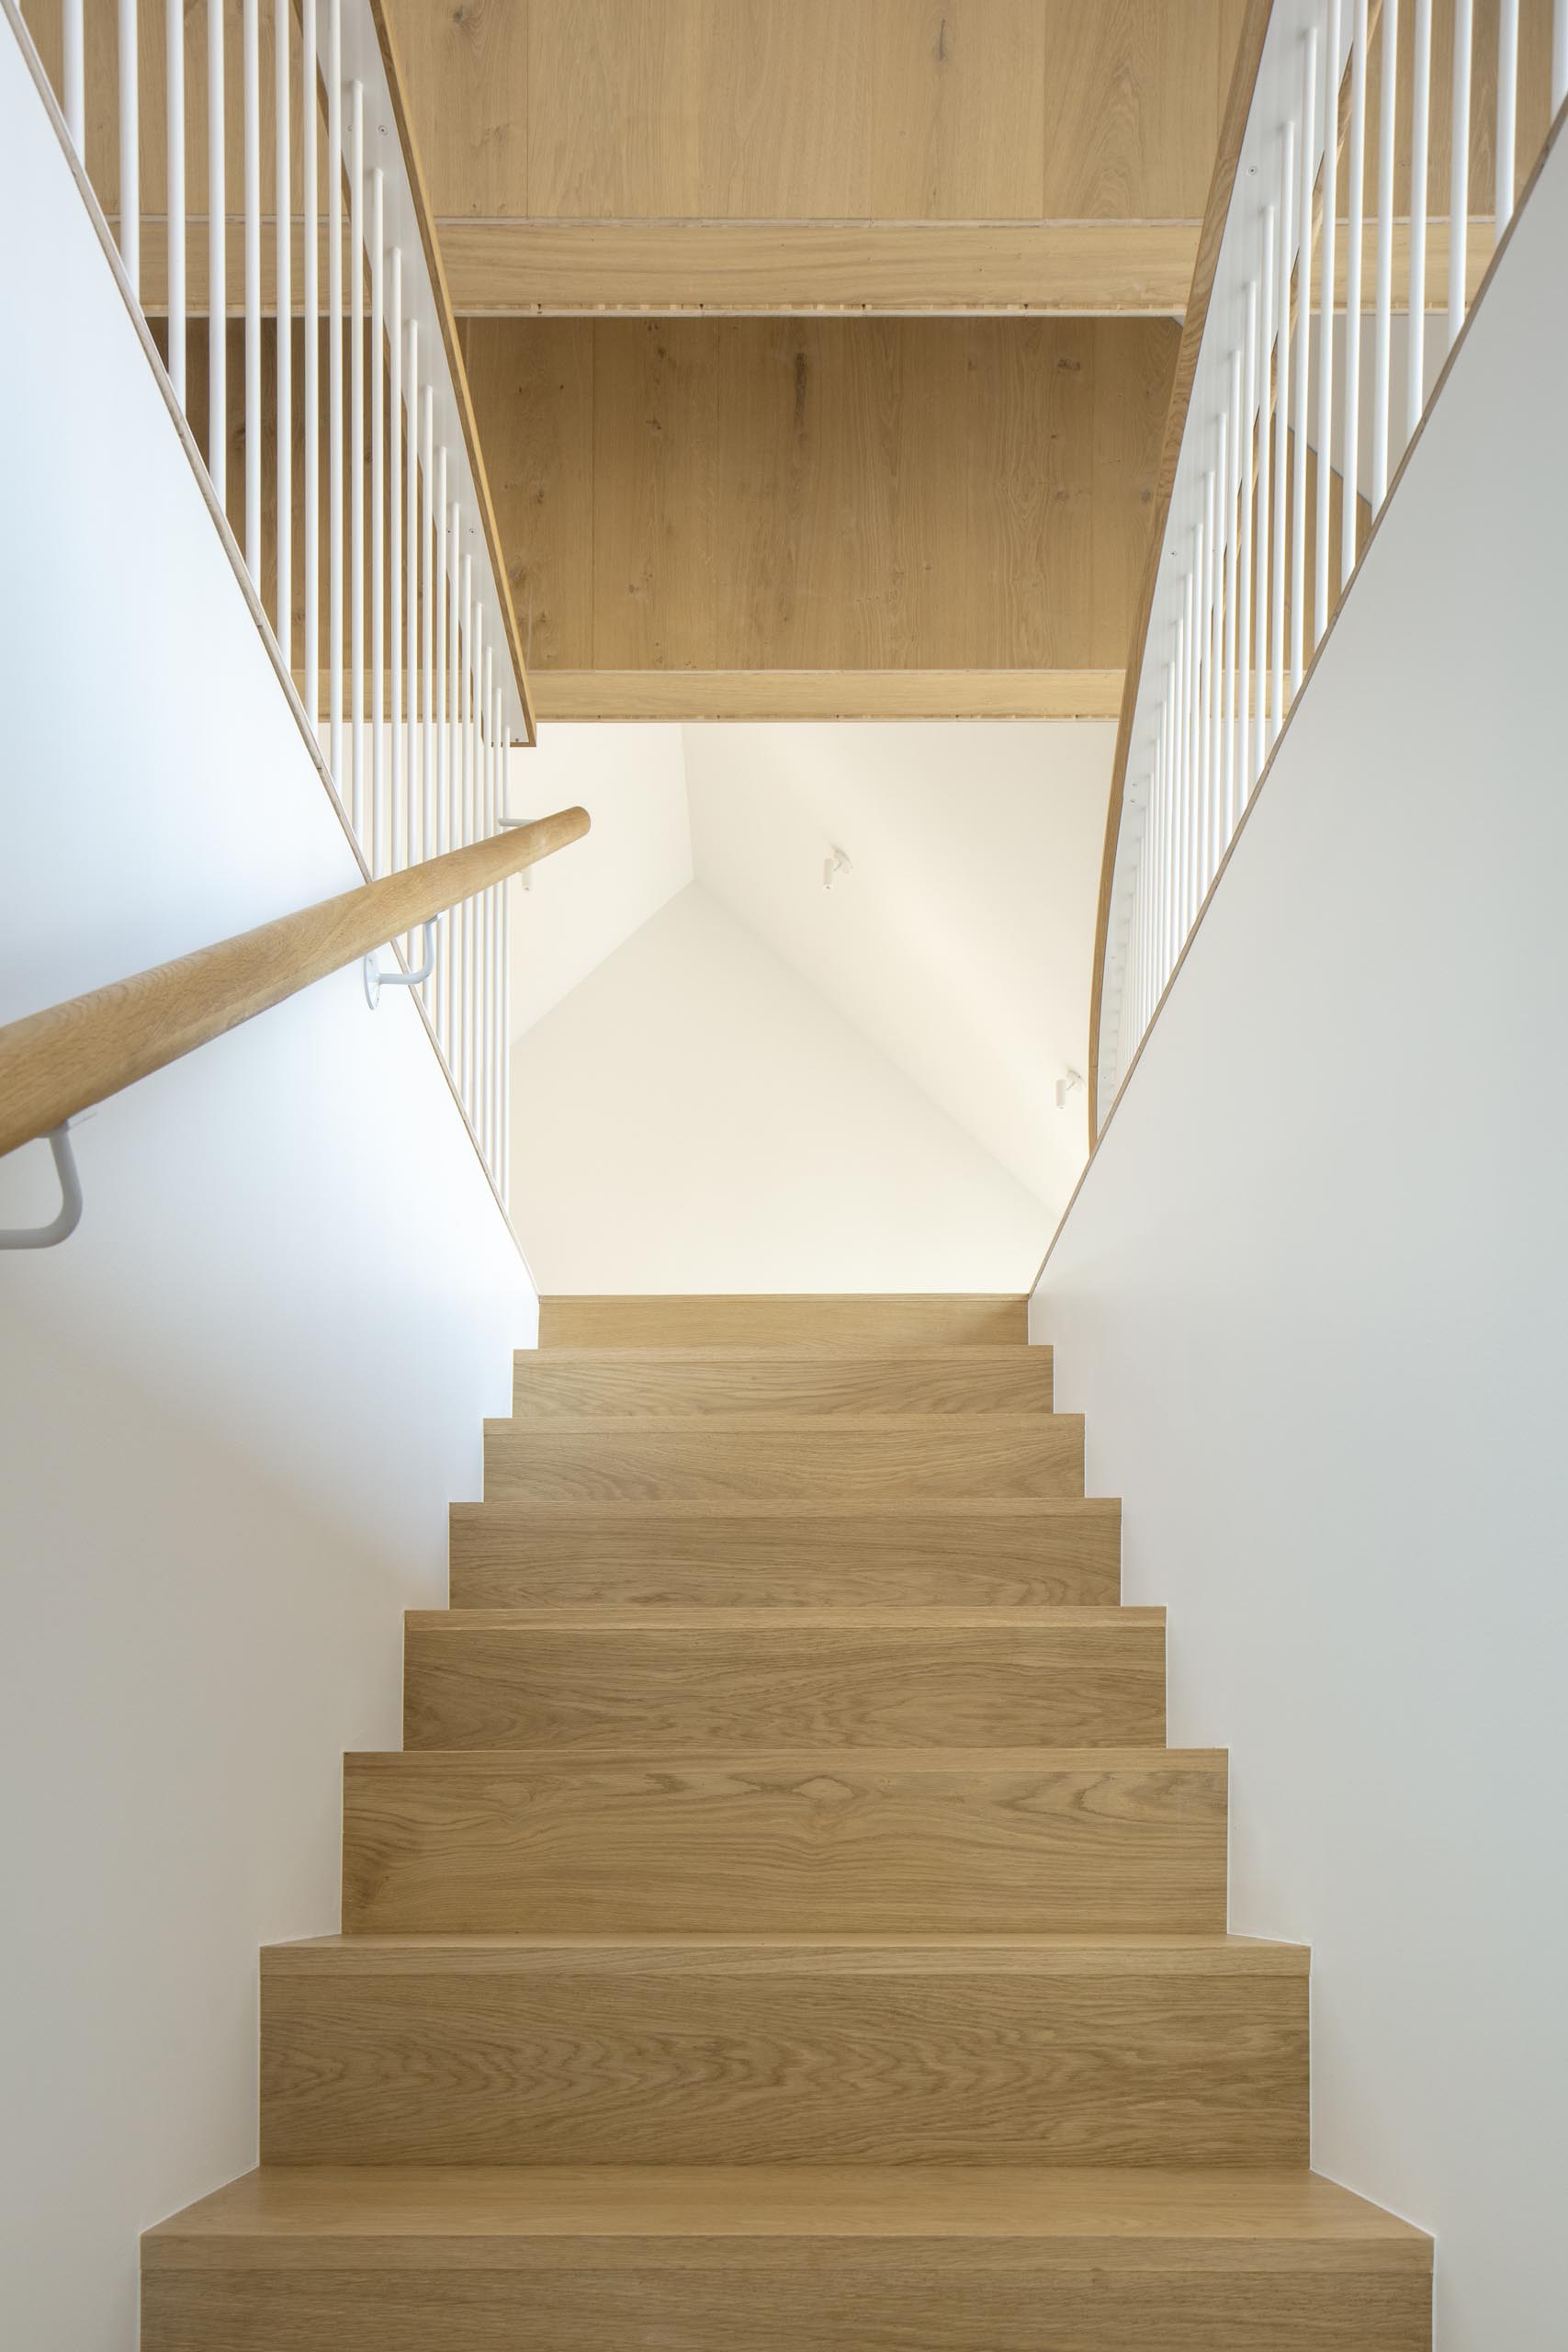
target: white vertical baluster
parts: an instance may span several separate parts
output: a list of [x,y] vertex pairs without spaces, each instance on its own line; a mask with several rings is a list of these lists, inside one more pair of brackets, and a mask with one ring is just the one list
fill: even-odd
[[1500,0],[1496,143],[1495,227],[1499,240],[1511,220],[1515,203],[1519,25],[1519,0]]
[[[463,643],[462,661],[463,703],[462,757],[465,806],[463,837],[468,843],[478,838],[473,714],[475,645],[471,554],[465,552],[462,569]],[[472,1062],[477,1011],[475,951],[478,900],[471,897],[463,905],[464,972],[462,989],[462,1035],[460,1051],[465,1095],[472,1106]]]
[[[447,842],[453,848],[461,845],[460,690],[460,509],[454,499],[449,508],[446,582],[446,744]],[[457,1023],[461,974],[459,956],[459,923],[456,914],[447,927],[447,995],[446,1032],[448,1062],[455,1074],[457,1065]]]
[[1187,574],[1185,612],[1188,672],[1186,700],[1187,741],[1185,746],[1186,785],[1183,831],[1183,905],[1182,941],[1184,944],[1196,915],[1199,895],[1197,871],[1201,731],[1200,689],[1201,673],[1199,596],[1199,545],[1195,535],[1192,558]]
[[62,29],[63,54],[62,58],[63,109],[72,143],[79,158],[85,159],[85,0],[64,0]]
[[1242,530],[1241,502],[1243,347],[1232,354],[1232,391],[1228,428],[1228,463],[1225,477],[1225,573],[1224,605],[1224,641],[1222,669],[1224,680],[1223,816],[1219,842],[1221,854],[1235,828],[1239,770],[1237,670],[1239,562]]
[[1379,201],[1374,349],[1373,455],[1371,506],[1374,518],[1386,499],[1389,480],[1392,390],[1391,346],[1395,141],[1397,115],[1397,42],[1398,0],[1383,0],[1380,53]]
[[[435,549],[434,581],[434,627],[435,827],[434,854],[441,854],[454,846],[450,826],[449,786],[449,744],[446,720],[447,520],[447,456],[443,445],[435,459]],[[441,926],[433,994],[434,1015],[444,1051],[446,1045],[446,1018],[450,997],[450,952],[452,923],[450,916]]]
[[1223,644],[1222,612],[1224,591],[1224,480],[1228,458],[1228,418],[1222,412],[1217,464],[1205,491],[1209,509],[1209,572],[1205,654],[1210,673],[1208,766],[1209,779],[1201,879],[1206,887],[1218,865],[1218,845],[1223,834],[1223,733],[1224,691],[1221,656]]
[[1292,564],[1292,699],[1300,692],[1303,675],[1307,605],[1306,556],[1312,284],[1314,192],[1317,163],[1317,131],[1316,118],[1318,33],[1315,26],[1309,28],[1305,41],[1300,153],[1299,245],[1294,396],[1295,424]]
[[[405,836],[405,862],[411,865],[423,857],[423,808],[418,735],[420,576],[422,546],[419,514],[419,331],[417,318],[410,318],[407,332],[405,555],[407,591],[404,622],[407,707],[405,764],[408,802]],[[421,820],[416,826],[416,808]]]
[[[385,399],[384,310],[385,188],[383,170],[378,166],[371,174],[370,262],[371,266],[371,302],[369,344],[371,481],[370,487],[370,623],[369,673],[371,706],[371,865],[376,873],[388,871],[385,797],[386,669],[385,626],[385,476],[384,472]],[[395,510],[399,499],[394,473],[391,499]]]
[[[437,804],[435,765],[435,560],[437,504],[434,495],[434,388],[427,383],[423,390],[423,521],[421,532],[422,628],[420,858],[423,862],[437,853]],[[426,1004],[434,1000],[434,982],[426,984]]]
[[262,433],[260,111],[260,60],[259,0],[244,0],[242,17],[243,138],[243,158],[245,330],[244,354],[245,561],[254,584],[259,588],[262,555]]
[[[499,1188],[503,1203],[509,1202],[512,1134],[511,1103],[511,1062],[509,1027],[509,996],[511,960],[512,891],[506,884],[501,886],[502,933],[499,965],[498,1022],[500,1039],[500,1111],[498,1171]],[[499,730],[500,789],[504,800],[507,786],[509,760],[509,723],[503,718]]]
[[329,763],[334,786],[342,793],[344,782],[344,434],[343,183],[344,159],[342,87],[341,0],[325,0],[327,43],[325,75],[327,83],[328,264],[329,492],[328,499],[329,650]]
[[319,305],[317,126],[319,55],[315,0],[301,0],[302,336],[302,428],[304,466],[303,533],[303,604],[305,707],[313,731],[320,729],[319,639],[320,505]]
[[1354,0],[1348,209],[1345,365],[1343,419],[1342,560],[1341,585],[1348,583],[1358,556],[1360,368],[1365,195],[1368,0]]
[[1262,263],[1261,338],[1259,350],[1257,467],[1258,480],[1255,511],[1255,683],[1254,748],[1248,792],[1262,773],[1269,742],[1269,703],[1268,687],[1270,548],[1269,534],[1272,507],[1270,441],[1273,392],[1273,349],[1276,334],[1276,223],[1273,205],[1265,208]]
[[1462,326],[1467,303],[1470,129],[1473,36],[1473,0],[1454,0],[1453,76],[1449,206],[1450,251],[1449,263],[1449,341],[1450,349]]
[[1195,562],[1196,581],[1195,804],[1193,813],[1193,861],[1192,882],[1194,911],[1203,896],[1212,776],[1210,759],[1213,678],[1209,657],[1211,636],[1209,618],[1213,569],[1214,478],[1212,469],[1205,478],[1197,537]]
[[1253,592],[1252,560],[1255,523],[1254,420],[1258,403],[1259,312],[1258,279],[1252,277],[1247,285],[1245,356],[1237,450],[1242,481],[1241,521],[1237,543],[1239,568],[1236,598],[1236,636],[1235,653],[1238,729],[1235,800],[1233,829],[1247,801],[1250,774],[1252,659],[1251,610]]
[[185,411],[186,386],[186,144],[185,105],[185,28],[184,0],[165,0],[166,201],[168,266],[168,370],[178,404]]
[[1296,125],[1289,119],[1284,126],[1279,253],[1279,334],[1275,421],[1274,512],[1272,519],[1272,649],[1271,738],[1279,733],[1284,708],[1286,580],[1291,449],[1289,436],[1290,391],[1291,287],[1295,239],[1293,222]]
[[118,0],[118,42],[119,177],[119,250],[132,292],[140,299],[140,121],[137,0]]
[[220,508],[226,505],[227,408],[226,368],[226,187],[225,162],[223,0],[208,0],[209,273],[209,437],[208,469]]
[[392,247],[390,256],[390,284],[388,331],[389,388],[388,516],[389,541],[388,568],[389,685],[389,870],[395,870],[407,862],[403,799],[405,790],[402,651],[403,473],[402,435],[402,288],[400,247]]
[[[479,840],[488,833],[483,768],[482,686],[484,649],[484,611],[481,594],[469,604],[473,633],[468,660],[469,721],[469,752],[473,810],[471,839]],[[485,963],[484,957],[486,898],[480,895],[471,901],[473,974],[470,1048],[470,1088],[473,1095],[475,1131],[482,1133],[479,1102],[483,1080],[483,1062]]]
[[349,262],[352,277],[350,367],[350,437],[348,460],[350,479],[349,593],[352,674],[351,716],[351,811],[353,827],[363,846],[368,834],[365,799],[366,631],[365,594],[365,345],[364,90],[356,78],[350,88],[349,162]]
[[1320,641],[1327,626],[1330,576],[1330,528],[1334,431],[1333,378],[1337,254],[1338,127],[1342,27],[1341,0],[1328,0],[1324,79],[1324,131],[1321,288],[1316,413],[1317,426],[1316,542],[1314,573],[1314,643]]
[[1426,283],[1433,0],[1416,0],[1411,176],[1411,241],[1406,400],[1406,436],[1414,435],[1425,404]]
[[[1164,928],[1160,969],[1162,989],[1172,968],[1176,952],[1178,916],[1178,850],[1180,661],[1175,655],[1168,664],[1164,713],[1166,738],[1165,758],[1166,800],[1163,906]],[[1178,655],[1179,650],[1179,624],[1178,628]]]
[[[483,1119],[480,1130],[487,1163],[494,1165],[494,969],[497,944],[496,892],[493,887],[484,894],[484,963],[482,1052],[483,1085]],[[484,756],[483,831],[487,838],[496,832],[495,760],[493,705],[493,650],[485,646],[481,689]]]
[[277,5],[275,11],[275,128],[276,316],[276,633],[286,670],[291,666],[292,602],[292,204],[290,138],[290,6]]

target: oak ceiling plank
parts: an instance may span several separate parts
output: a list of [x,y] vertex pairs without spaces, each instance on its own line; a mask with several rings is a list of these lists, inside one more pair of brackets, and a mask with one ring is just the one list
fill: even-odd
[[648,720],[691,722],[749,720],[807,721],[840,719],[970,718],[1115,721],[1123,683],[1121,670],[1068,673],[1040,670],[745,670],[575,671],[535,669],[532,675],[539,716],[547,722]]
[[1095,322],[1092,328],[1097,360],[1093,450],[1093,510],[1095,520],[1091,592],[1092,641],[1098,650],[1112,644],[1124,649],[1130,616],[1145,564],[1154,499],[1180,330],[1172,321]]
[[595,663],[613,668],[657,667],[685,662],[714,667],[716,613],[715,465],[718,435],[718,328],[708,322],[598,322],[590,328],[594,348],[592,542]]
[[522,338],[488,321],[468,321],[464,327],[465,353],[476,413],[483,421],[487,468],[526,659],[531,666],[589,667],[593,660],[594,341],[592,334],[568,322],[541,322]]
[[881,220],[1024,220],[1043,215],[1044,188],[1045,25],[1038,0],[874,0],[870,119],[864,135],[871,165],[870,212]]
[[398,40],[432,204],[438,216],[502,218],[525,215],[528,208],[528,148],[531,117],[529,78],[529,0],[462,0],[462,5],[434,5],[434,0],[386,0]]

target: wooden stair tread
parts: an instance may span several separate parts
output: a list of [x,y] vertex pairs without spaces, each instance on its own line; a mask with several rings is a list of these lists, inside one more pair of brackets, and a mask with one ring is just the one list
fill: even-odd
[[1035,1778],[1059,1772],[1106,1774],[1122,1770],[1206,1775],[1225,1770],[1227,1750],[1157,1747],[955,1747],[934,1751],[928,1747],[819,1747],[813,1749],[754,1747],[694,1750],[640,1741],[597,1749],[542,1747],[350,1751],[344,1760],[360,1772],[437,1777],[446,1770],[461,1779],[487,1770],[498,1776],[541,1774],[570,1781],[587,1770],[662,1774],[686,1767],[697,1775],[716,1777],[761,1774],[795,1781],[841,1774],[855,1779],[888,1774],[959,1784],[976,1774]]
[[957,1344],[1027,1344],[1028,1301],[1022,1295],[912,1294],[604,1295],[542,1297],[539,1311],[539,1349],[552,1352],[558,1345],[740,1344],[785,1346],[834,1341],[876,1346],[894,1341]]
[[547,1369],[604,1366],[617,1369],[734,1366],[787,1366],[796,1363],[834,1375],[856,1361],[872,1367],[922,1363],[1017,1367],[1021,1360],[1050,1364],[1054,1351],[1048,1346],[1025,1347],[1017,1342],[813,1341],[800,1340],[781,1345],[733,1342],[624,1345],[556,1344],[547,1350],[514,1350],[514,1367]]
[[794,1966],[873,1973],[1115,1973],[1181,1976],[1201,1973],[1303,1977],[1310,1972],[1310,1947],[1215,1933],[1123,1936],[987,1934],[942,1936],[846,1933],[829,1935],[479,1933],[460,1935],[360,1933],[309,1938],[263,1947],[263,1966],[273,1975],[357,1969],[368,1974],[419,1973],[435,1966],[470,1973],[527,1972],[562,1961],[613,1971],[686,1964],[699,1970],[768,1971]]
[[606,1603],[570,1607],[562,1605],[405,1611],[405,1626],[423,1634],[447,1632],[458,1636],[483,1632],[635,1632],[638,1634],[768,1632],[880,1634],[936,1630],[949,1634],[964,1630],[1065,1633],[1105,1629],[1144,1630],[1164,1627],[1168,1614],[1163,1607],[1059,1605],[1034,1608],[953,1606],[896,1607],[748,1607]]
[[258,2168],[150,2231],[142,2240],[144,2268],[390,2264],[504,2267],[552,2241],[591,2251],[595,2263],[649,2239],[678,2240],[691,2257],[763,2240],[1010,2241],[1030,2245],[1043,2263],[1206,2267],[1250,2258],[1266,2267],[1329,2265],[1354,2270],[1427,2268],[1432,2242],[1420,2232],[1312,2172],[1043,2167],[796,2166],[279,2166]]

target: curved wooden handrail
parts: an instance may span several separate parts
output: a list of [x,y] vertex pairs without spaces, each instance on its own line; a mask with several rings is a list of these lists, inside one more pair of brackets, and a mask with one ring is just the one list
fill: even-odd
[[1153,503],[1146,560],[1127,658],[1112,770],[1094,941],[1088,1069],[1089,1125],[1091,1148],[1100,1132],[1099,1080],[1100,1013],[1112,890],[1132,731],[1150,620],[1163,554],[1165,532],[1213,288],[1258,75],[1273,7],[1273,0],[1248,0],[1221,129],[1215,168],[1206,204],[1170,398]]
[[511,586],[479,441],[468,375],[447,279],[435,232],[434,219],[407,101],[406,85],[398,41],[384,0],[368,0],[405,164],[422,245],[439,320],[444,350],[456,397],[464,440],[506,635],[509,654],[530,744],[536,741],[536,721]]
[[406,869],[0,1028],[0,1156],[52,1131],[65,1121],[449,909],[581,838],[591,829],[587,811],[574,807]]

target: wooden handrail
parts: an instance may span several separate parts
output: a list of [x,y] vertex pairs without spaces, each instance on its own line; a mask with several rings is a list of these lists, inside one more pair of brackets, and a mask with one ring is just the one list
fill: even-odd
[[427,861],[0,1028],[0,1156],[51,1132],[69,1119],[468,898],[516,874],[588,833],[591,819],[574,807]]
[[502,614],[513,675],[530,743],[536,741],[536,719],[506,563],[478,432],[469,383],[434,224],[434,218],[407,100],[407,87],[397,39],[384,0],[368,0],[405,164],[422,245],[440,324],[441,334]]
[[1094,941],[1088,1069],[1089,1125],[1091,1148],[1100,1131],[1099,1081],[1100,1012],[1115,867],[1132,733],[1149,626],[1163,556],[1164,538],[1196,371],[1239,161],[1274,0],[1247,0],[1200,238],[1192,284],[1185,313],[1153,503],[1145,566],[1128,653],[1113,762]]

